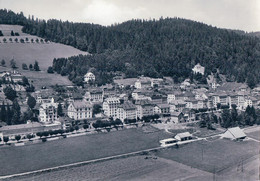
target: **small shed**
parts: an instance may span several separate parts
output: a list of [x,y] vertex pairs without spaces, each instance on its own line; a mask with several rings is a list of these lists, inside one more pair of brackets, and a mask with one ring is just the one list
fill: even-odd
[[191,140],[192,139],[192,135],[188,132],[182,132],[184,133],[179,133],[175,136],[175,140],[176,139],[180,141]]
[[235,127],[227,129],[225,133],[222,135],[224,138],[228,138],[234,140],[240,140],[246,138],[246,135],[243,131],[243,130],[238,127]]

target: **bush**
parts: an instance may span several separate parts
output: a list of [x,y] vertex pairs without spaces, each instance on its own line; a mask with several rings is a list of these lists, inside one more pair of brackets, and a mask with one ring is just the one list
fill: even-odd
[[53,74],[54,72],[52,67],[50,67],[52,66],[48,67],[47,72],[48,73]]
[[42,142],[46,142],[47,140],[47,138],[42,138]]
[[17,142],[21,139],[21,136],[19,135],[15,135],[15,140],[16,138]]
[[44,133],[43,131],[43,136],[45,136],[46,137],[50,135],[50,131],[45,131]]
[[85,124],[83,126],[84,129],[88,129],[89,127],[89,125]]
[[9,140],[9,137],[8,136],[4,136],[3,139],[3,140],[6,144]]
[[42,132],[37,132],[36,135],[40,137],[44,136],[43,135]]
[[33,138],[33,135],[32,134],[28,134],[26,135],[27,139],[31,140],[29,139]]

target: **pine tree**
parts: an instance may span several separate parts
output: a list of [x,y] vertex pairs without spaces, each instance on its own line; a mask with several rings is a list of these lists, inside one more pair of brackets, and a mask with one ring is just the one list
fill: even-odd
[[6,120],[6,110],[4,102],[3,101],[1,108],[1,113],[0,118],[4,123]]
[[10,108],[9,104],[7,104],[6,115],[6,120],[5,118],[7,125],[11,125],[12,124],[11,120],[12,122],[12,115],[13,117],[12,110]]
[[12,123],[15,124],[20,124],[21,123],[20,120],[21,113],[20,106],[16,98],[13,102],[12,111],[13,109]]
[[62,106],[59,102],[57,112],[59,116],[63,116],[63,111]]
[[39,65],[37,60],[36,62],[35,60],[34,67],[35,72],[36,71],[40,71]]

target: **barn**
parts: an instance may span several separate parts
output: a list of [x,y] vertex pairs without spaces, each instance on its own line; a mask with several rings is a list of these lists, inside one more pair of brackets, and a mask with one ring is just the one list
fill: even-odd
[[238,127],[232,127],[234,128],[230,128],[226,130],[226,132],[221,136],[224,138],[226,138],[234,140],[241,140],[246,138],[246,135],[243,131],[243,130]]

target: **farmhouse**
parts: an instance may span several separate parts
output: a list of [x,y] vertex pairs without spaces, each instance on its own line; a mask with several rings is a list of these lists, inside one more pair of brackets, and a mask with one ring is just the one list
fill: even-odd
[[232,127],[234,128],[229,128],[222,136],[222,137],[227,138],[234,140],[240,140],[246,138],[246,136],[244,132],[238,127]]
[[88,102],[84,101],[75,101],[71,103],[68,108],[68,116],[73,119],[78,120],[83,120],[88,118],[92,118],[92,104]]
[[188,132],[182,132],[184,133],[179,133],[175,136],[175,140],[176,139],[180,141],[183,141],[192,139],[192,135]]

